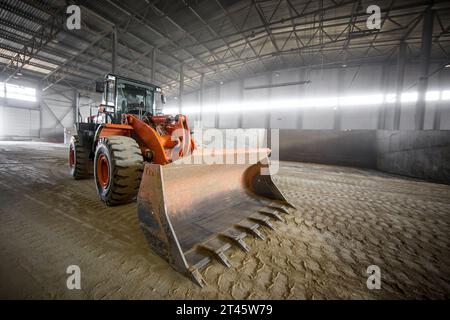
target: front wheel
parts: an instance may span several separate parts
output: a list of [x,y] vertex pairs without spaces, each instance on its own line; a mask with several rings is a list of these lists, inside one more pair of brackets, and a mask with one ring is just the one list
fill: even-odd
[[117,205],[127,203],[133,201],[136,197],[139,189],[143,168],[143,158],[139,146],[134,139],[123,136],[112,136],[102,140],[98,145],[95,153],[94,166],[94,172],[96,185],[99,197],[109,206]]

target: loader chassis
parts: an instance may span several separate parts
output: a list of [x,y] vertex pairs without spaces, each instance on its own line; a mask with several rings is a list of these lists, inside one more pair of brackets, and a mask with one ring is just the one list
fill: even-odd
[[[103,89],[103,100],[95,120],[76,123],[77,135],[72,137],[69,152],[70,173],[76,180],[93,176],[99,197],[107,205],[118,205],[138,199],[138,217],[141,228],[151,248],[176,270],[189,277],[200,286],[205,285],[199,271],[215,258],[227,267],[232,266],[225,253],[233,244],[245,251],[251,250],[244,240],[248,234],[263,240],[265,236],[260,227],[275,228],[270,220],[284,220],[283,215],[288,214],[293,207],[276,186],[270,176],[260,175],[270,151],[266,149],[239,152],[258,153],[257,162],[242,164],[203,164],[205,154],[197,148],[191,134],[187,119],[184,115],[163,115],[156,106],[156,95],[162,91],[157,86],[109,74],[105,78]],[[226,149],[222,154],[226,157]]]

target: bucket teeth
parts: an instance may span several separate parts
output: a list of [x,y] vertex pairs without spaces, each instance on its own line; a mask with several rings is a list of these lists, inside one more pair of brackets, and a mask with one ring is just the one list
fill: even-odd
[[279,221],[284,221],[284,219],[280,216],[278,211],[274,209],[268,208],[264,208],[258,211],[258,212],[271,217]]
[[249,218],[267,227],[272,230],[276,230],[270,221],[270,217],[266,215],[264,215],[260,213],[255,213]]
[[218,238],[214,238],[199,246],[202,248],[206,250],[210,253],[216,258],[223,264],[227,267],[229,268],[232,266],[228,259],[224,253],[227,250],[232,247],[229,243],[222,240]]
[[205,280],[203,278],[198,269],[191,269],[193,270],[189,270],[190,275],[193,282],[203,288],[206,284]]
[[228,268],[230,268],[232,266],[228,259],[223,252],[220,252],[216,254],[217,258]]
[[250,247],[245,243],[244,238],[248,235],[244,232],[242,232],[237,230],[233,228],[230,228],[221,233],[221,236],[232,241],[234,243],[238,245],[243,251],[248,252],[250,251]]
[[261,240],[265,240],[266,239],[265,236],[257,229],[261,226],[259,224],[250,220],[245,220],[243,221],[237,225],[240,228],[245,230]]
[[287,214],[288,214],[292,213],[290,211],[291,208],[295,208],[294,206],[289,203],[283,203],[285,204],[278,202],[272,202],[267,206],[276,209],[283,212]]
[[186,260],[189,266],[191,266],[191,269],[199,270],[205,267],[210,263],[212,259],[211,257],[200,250],[193,249],[195,250],[189,250],[191,251],[185,253]]
[[264,235],[256,228],[254,229],[252,229],[251,232],[257,237],[262,240],[265,240],[266,239]]
[[[266,166],[262,162],[267,156],[267,150],[249,152],[263,156],[260,161],[233,165],[214,164],[210,166],[202,163],[178,161],[165,165],[146,163],[142,177],[138,195],[138,216],[142,229],[151,248],[177,271],[189,277],[201,287],[205,284],[200,272],[204,268],[213,260],[217,260],[227,267],[231,267],[231,263],[226,255],[226,251],[234,245],[247,253],[250,249],[244,238],[251,235],[262,240],[266,239],[265,232],[260,227],[274,229],[273,220],[283,221],[289,213],[295,209],[277,187],[270,175],[263,175],[261,169]],[[234,153],[223,152],[224,157]]]
[[250,251],[250,247],[247,245],[243,239],[239,239],[238,241],[237,239],[238,246],[243,250],[246,252],[249,252]]

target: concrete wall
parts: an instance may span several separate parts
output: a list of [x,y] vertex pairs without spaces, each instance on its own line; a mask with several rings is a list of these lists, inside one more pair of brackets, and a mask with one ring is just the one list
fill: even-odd
[[379,170],[402,175],[432,180],[446,183],[450,183],[450,131],[377,131],[376,135],[377,155],[377,166]]
[[390,173],[450,184],[450,131],[402,131],[368,130],[336,131],[332,130],[280,130],[280,160],[342,165],[375,169]]
[[376,131],[372,130],[339,131],[333,130],[280,130],[280,159],[287,161],[294,161],[318,163],[360,167],[376,169]]
[[57,128],[41,128],[40,131],[40,135],[39,137],[41,141],[56,143],[63,143],[64,141],[64,129],[63,127],[59,127]]

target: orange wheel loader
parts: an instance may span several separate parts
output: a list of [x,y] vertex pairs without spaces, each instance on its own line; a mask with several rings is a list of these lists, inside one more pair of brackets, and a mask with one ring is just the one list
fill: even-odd
[[161,103],[166,103],[160,87],[154,85],[108,73],[103,82],[97,84],[97,91],[104,94],[96,117],[89,117],[87,122],[76,121],[77,134],[72,137],[69,150],[70,173],[74,179],[94,178],[99,197],[108,206],[118,205],[137,200],[140,226],[151,248],[176,270],[192,279],[195,283],[201,286],[205,284],[199,271],[215,258],[229,268],[231,265],[224,252],[234,245],[245,251],[251,250],[244,240],[249,235],[265,240],[261,227],[273,229],[272,220],[283,220],[283,214],[288,214],[293,207],[286,199],[273,182],[270,175],[261,175],[261,169],[268,166],[269,149],[235,151],[231,150],[214,150],[215,159],[222,157],[228,159],[242,152],[247,160],[243,164],[212,161],[205,161],[212,154],[196,147],[186,117],[180,114],[174,116],[162,114],[157,106],[159,95]]

